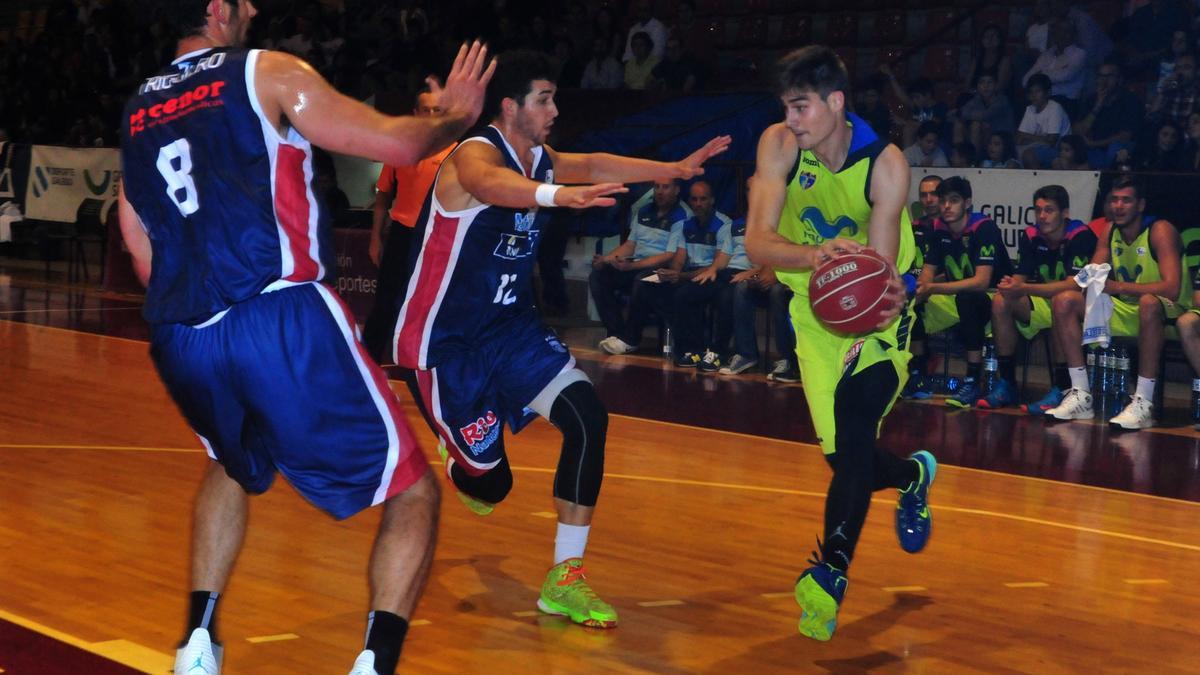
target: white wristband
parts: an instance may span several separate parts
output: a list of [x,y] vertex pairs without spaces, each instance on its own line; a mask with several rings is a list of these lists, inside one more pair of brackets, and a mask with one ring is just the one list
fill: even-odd
[[537,187],[535,194],[535,201],[539,206],[548,207],[555,207],[554,197],[557,191],[563,187],[562,185],[552,184],[542,184]]

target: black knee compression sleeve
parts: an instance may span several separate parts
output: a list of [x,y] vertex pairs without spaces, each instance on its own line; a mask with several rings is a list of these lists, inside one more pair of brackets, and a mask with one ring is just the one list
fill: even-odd
[[482,474],[475,476],[468,474],[463,468],[461,464],[456,463],[450,468],[451,480],[460,491],[477,499],[493,504],[497,504],[503,501],[510,491],[513,485],[513,477],[507,457],[503,456],[499,464]]
[[603,477],[604,454],[608,416],[591,383],[586,381],[577,381],[566,387],[555,400],[551,409],[550,421],[563,433],[563,444],[554,484],[554,497],[585,506],[595,506]]

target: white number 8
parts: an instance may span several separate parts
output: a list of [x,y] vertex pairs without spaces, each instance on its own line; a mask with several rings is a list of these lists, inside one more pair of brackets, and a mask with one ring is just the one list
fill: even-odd
[[[167,184],[166,194],[176,205],[185,218],[199,209],[198,197],[195,184],[191,176],[192,165],[189,142],[185,139],[180,139],[161,148],[156,165]],[[174,168],[173,161],[179,159],[179,169]],[[184,199],[180,199],[179,191],[184,191]]]

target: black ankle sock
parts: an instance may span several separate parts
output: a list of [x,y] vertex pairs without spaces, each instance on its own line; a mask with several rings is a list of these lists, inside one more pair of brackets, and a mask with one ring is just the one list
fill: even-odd
[[368,618],[368,630],[365,648],[372,651],[375,656],[374,670],[380,675],[392,675],[395,671],[409,624],[407,620],[395,614],[380,610],[371,611]]
[[198,628],[203,628],[207,630],[213,643],[218,643],[216,628],[217,624],[217,605],[221,593],[206,591],[192,591],[189,597],[189,609],[187,626],[183,640],[185,644],[193,631]]
[[974,363],[968,362],[966,376],[978,382],[981,374],[982,362],[976,362]]
[[1001,378],[1011,383],[1015,382],[1015,366],[1013,358],[1010,354],[1009,356],[997,356],[998,368],[998,372]]
[[1060,390],[1065,391],[1071,387],[1071,383],[1068,368],[1066,363],[1055,363],[1053,371],[1053,376],[1054,380],[1053,385],[1059,388]]

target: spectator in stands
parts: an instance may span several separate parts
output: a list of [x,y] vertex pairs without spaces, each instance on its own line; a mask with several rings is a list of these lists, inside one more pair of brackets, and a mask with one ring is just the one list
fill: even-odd
[[1051,162],[1051,168],[1057,170],[1088,170],[1092,168],[1088,162],[1087,149],[1082,137],[1074,134],[1068,134],[1061,139],[1058,148],[1058,156]]
[[1189,114],[1187,130],[1187,138],[1184,143],[1183,150],[1183,161],[1182,170],[1190,172],[1200,172],[1200,110]]
[[692,57],[684,52],[681,42],[677,37],[671,36],[667,38],[665,55],[662,61],[655,66],[652,71],[653,88],[657,91],[672,94],[688,94],[695,90],[698,86],[701,74],[700,67]]
[[[1092,263],[1113,265],[1104,286],[1104,292],[1112,297],[1112,311],[1109,326],[1112,336],[1137,337],[1138,377],[1132,400],[1119,414],[1109,420],[1110,425],[1125,429],[1142,429],[1153,426],[1153,397],[1164,340],[1165,325],[1178,319],[1192,298],[1191,277],[1186,271],[1180,234],[1170,222],[1147,215],[1145,193],[1138,181],[1128,174],[1114,180],[1107,196],[1112,225],[1100,235]],[[1060,420],[1090,419],[1094,417],[1093,402],[1081,344],[1086,300],[1079,289],[1069,289],[1055,296],[1052,301],[1053,329],[1057,344],[1066,356],[1071,384],[1061,404],[1044,413]]]
[[679,39],[683,48],[684,53],[694,58],[700,58],[705,52],[710,51],[711,44],[706,25],[695,19],[695,4],[690,0],[683,0],[677,3],[675,20],[668,30],[668,35]]
[[1070,131],[1070,120],[1061,105],[1050,98],[1051,81],[1044,73],[1037,73],[1030,77],[1026,86],[1026,96],[1029,103],[1019,126],[1016,140],[1021,161],[1024,167],[1034,169],[1047,167],[1057,155],[1056,147],[1059,139]]
[[1124,86],[1120,67],[1110,60],[1099,67],[1096,82],[1096,92],[1083,100],[1081,110],[1086,112],[1072,127],[1074,133],[1082,137],[1088,149],[1088,161],[1090,166],[1097,169],[1106,169],[1111,166],[1116,155],[1121,149],[1129,149],[1140,128],[1143,111],[1142,103]]
[[1051,4],[1050,0],[1035,0],[1029,25],[1026,30],[1026,48],[1038,56],[1049,46],[1050,26],[1054,19],[1054,9]]
[[940,146],[941,124],[935,121],[927,121],[921,123],[916,134],[916,142],[904,149],[904,155],[910,166],[919,167],[949,167],[948,159]]
[[659,277],[676,285],[671,313],[675,344],[675,364],[682,367],[697,367],[704,372],[717,372],[721,366],[721,358],[711,344],[705,345],[705,323],[708,307],[728,282],[730,276],[725,270],[733,254],[731,218],[715,209],[715,200],[711,185],[700,179],[689,188],[688,203],[694,215],[685,221],[681,234],[676,236],[678,247],[668,270],[660,270]]
[[[989,291],[1002,277],[1011,274],[1011,264],[1000,230],[990,218],[972,211],[972,188],[968,180],[956,175],[942,181],[937,188],[941,211],[917,286],[916,297],[927,333],[936,333],[955,327],[966,351],[967,374],[954,396],[946,404],[956,407],[973,407],[980,397],[978,386],[985,329],[990,319],[991,300]],[[936,280],[943,275],[944,281]]]
[[1196,76],[1196,56],[1190,53],[1177,56],[1173,73],[1164,84],[1164,90],[1155,97],[1150,107],[1149,119],[1156,121],[1166,121],[1181,125],[1185,124],[1188,117],[1194,110],[1200,109],[1200,80]]
[[1187,24],[1187,14],[1181,3],[1176,0],[1153,0],[1114,27],[1113,33],[1130,77],[1139,78],[1146,75],[1153,76],[1152,70],[1170,50],[1172,33],[1176,29]]
[[[937,190],[943,179],[937,175],[927,175],[918,183],[918,194],[921,210],[912,215],[914,242],[917,252],[916,267],[922,268],[930,255],[930,246],[933,239],[934,225],[941,213],[940,201]],[[926,335],[922,318],[923,312],[918,310],[916,314],[910,342],[910,377],[901,395],[905,398],[925,399],[933,395],[927,379],[928,358],[925,339]]]
[[1012,69],[1011,60],[1007,52],[1005,33],[999,25],[989,24],[983,28],[973,49],[971,66],[965,84],[968,89],[978,91],[980,78],[986,75],[991,75],[994,92],[1007,93],[1012,85]]
[[[642,292],[655,284],[635,282],[670,263],[674,256],[676,237],[682,235],[683,222],[691,215],[679,203],[679,181],[655,183],[652,200],[631,213],[629,237],[610,253],[593,258],[593,269],[589,277],[589,286],[596,309],[608,335],[599,345],[610,353],[621,354],[634,351],[640,339],[642,327],[650,308],[646,301],[638,299]],[[636,330],[626,331],[626,321],[622,318],[619,295],[628,294],[630,301],[630,321],[634,320],[634,305],[644,306]],[[635,335],[631,342],[614,342],[623,334]]]
[[633,56],[624,62],[624,84],[627,89],[636,90],[645,90],[649,84],[654,68],[658,65],[659,61],[657,57],[652,56],[653,43],[650,34],[646,32],[638,32],[631,37]]
[[[1114,46],[1106,28],[1101,26],[1088,12],[1085,7],[1070,3],[1066,0],[1052,0],[1053,9],[1055,16],[1067,20],[1075,28],[1076,44],[1082,48],[1087,55],[1086,72],[1091,73],[1111,55]],[[1085,91],[1089,90],[1090,81],[1085,77]]]
[[596,9],[592,17],[592,33],[593,39],[601,39],[608,45],[611,55],[619,61],[622,61],[625,47],[625,36],[618,32],[616,19],[612,9],[602,5]]
[[651,50],[649,56],[657,62],[661,60],[664,54],[667,34],[666,26],[659,20],[653,16],[653,3],[649,0],[637,0],[634,6],[634,14],[635,22],[628,31],[622,60],[627,63],[636,57],[633,43],[635,36],[639,33],[646,33],[650,40]]
[[985,72],[979,75],[975,83],[975,94],[952,117],[954,121],[954,137],[957,142],[968,141],[978,148],[983,147],[986,141],[993,132],[1004,132],[1011,133],[1015,131],[1014,114],[1007,96],[998,89],[996,77],[990,73]]
[[1051,83],[1051,97],[1061,105],[1069,116],[1074,116],[1083,87],[1087,54],[1075,42],[1075,30],[1073,25],[1064,19],[1052,23],[1050,44],[1022,79],[1022,84],[1027,86],[1033,76],[1040,73],[1048,77]]
[[980,168],[1023,168],[1020,162],[1016,157],[1015,143],[1012,134],[1004,132],[992,132],[985,147],[985,156],[980,163]]
[[879,69],[888,80],[895,95],[909,113],[908,119],[897,118],[895,123],[903,129],[903,146],[908,147],[916,141],[918,127],[925,122],[936,122],[940,130],[948,116],[948,108],[945,103],[936,101],[932,82],[926,78],[917,78],[906,88],[902,87],[888,64],[884,64]]
[[611,50],[603,38],[597,37],[592,40],[592,58],[584,68],[580,86],[584,89],[619,89],[623,83],[624,75],[624,70],[620,62],[612,55]]
[[949,165],[954,168],[972,168],[976,166],[977,156],[977,151],[974,145],[965,141],[954,144],[949,161]]
[[1148,92],[1150,98],[1165,91],[1170,85],[1176,62],[1179,57],[1185,54],[1193,53],[1195,43],[1188,28],[1180,27],[1173,31],[1169,50],[1159,62],[1157,80],[1152,91]]
[[1152,143],[1140,145],[1132,154],[1132,163],[1134,171],[1165,172],[1182,170],[1185,164],[1183,152],[1183,134],[1178,126],[1170,122],[1165,122],[1158,125],[1157,130],[1154,134]]
[[855,111],[876,133],[881,139],[887,139],[891,136],[892,122],[892,116],[881,96],[882,92],[882,81],[880,76],[872,76],[864,79],[855,89],[856,94]]
[[580,88],[585,63],[575,55],[573,46],[571,41],[565,38],[555,39],[553,54],[554,61],[559,70],[555,82],[559,88],[568,89]]
[[[1069,195],[1063,186],[1047,185],[1034,192],[1035,225],[1021,231],[1018,242],[1018,260],[1014,274],[1000,278],[991,305],[991,321],[998,363],[998,381],[988,395],[977,402],[978,407],[992,409],[1014,405],[1017,400],[1014,358],[1019,335],[1031,341],[1040,331],[1051,328],[1051,299],[1059,293],[1076,289],[1074,276],[1092,260],[1097,241],[1096,234],[1083,222],[1069,218]],[[1071,387],[1066,365],[1061,356],[1055,362],[1052,387],[1045,397],[1025,407],[1028,413],[1039,415],[1061,404],[1064,392]]]

